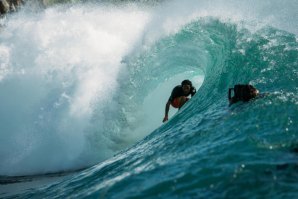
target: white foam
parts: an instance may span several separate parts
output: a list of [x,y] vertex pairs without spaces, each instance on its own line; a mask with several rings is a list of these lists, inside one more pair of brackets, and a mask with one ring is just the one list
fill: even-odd
[[[117,79],[124,67],[121,63],[122,58],[134,47],[134,43],[138,40],[148,19],[148,13],[133,6],[120,8],[99,6],[86,6],[79,5],[72,7],[53,7],[37,13],[31,13],[21,12],[7,20],[5,28],[0,36],[1,77],[0,88],[1,96],[5,96],[1,101],[1,115],[8,123],[1,123],[0,175],[12,175],[48,172],[71,169],[94,163],[113,154],[113,150],[108,147],[112,141],[103,135],[95,145],[90,146],[89,141],[91,135],[95,133],[102,134],[100,126],[105,124],[107,113],[113,115],[113,106],[117,106],[117,101],[113,100],[113,96],[117,91],[119,83]],[[106,108],[108,103],[112,108]],[[102,109],[106,109],[104,114]]]

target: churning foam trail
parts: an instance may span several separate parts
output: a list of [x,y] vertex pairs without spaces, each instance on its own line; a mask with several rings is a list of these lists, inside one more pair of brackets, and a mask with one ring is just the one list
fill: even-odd
[[108,117],[107,114],[113,114],[117,105],[117,100],[113,97],[117,92],[119,82],[117,80],[124,67],[121,63],[122,58],[132,49],[138,40],[149,17],[148,12],[132,7],[119,8],[98,6],[76,6],[72,7],[59,7],[51,8],[39,13],[27,13],[21,12],[7,20],[5,27],[0,36],[0,54],[1,62],[0,66],[1,120],[0,130],[1,134],[0,147],[0,175],[14,175],[56,171],[84,166],[112,155],[113,151],[109,148],[112,141],[104,136],[94,145],[89,144],[90,132],[103,134],[101,127],[113,116]]

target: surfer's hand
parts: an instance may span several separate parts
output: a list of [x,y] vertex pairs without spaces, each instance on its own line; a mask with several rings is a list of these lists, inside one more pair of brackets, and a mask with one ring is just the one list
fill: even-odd
[[165,116],[163,120],[163,123],[167,121],[168,121],[168,116]]

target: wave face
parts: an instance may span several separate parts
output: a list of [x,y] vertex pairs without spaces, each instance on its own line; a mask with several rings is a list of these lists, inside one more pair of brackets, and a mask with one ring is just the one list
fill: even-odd
[[[263,2],[253,1],[237,4],[233,1],[216,1],[212,2],[198,1],[171,1],[152,6],[141,3],[118,3],[112,5],[99,3],[58,5],[35,13],[24,10],[3,20],[4,27],[0,36],[0,51],[1,65],[0,80],[1,106],[0,175],[5,176],[29,175],[72,170],[96,164],[91,168],[75,173],[67,179],[44,187],[13,194],[19,197],[64,197],[151,198],[214,198],[255,197],[292,198],[297,196],[297,174],[298,70],[298,49],[297,28],[297,2],[283,1],[282,5],[277,1]],[[178,113],[172,112],[170,121],[161,126],[165,103],[173,87],[186,78],[191,79],[198,89],[197,93]],[[239,103],[229,107],[227,99],[227,89],[238,83],[250,83],[268,95],[246,103]]]

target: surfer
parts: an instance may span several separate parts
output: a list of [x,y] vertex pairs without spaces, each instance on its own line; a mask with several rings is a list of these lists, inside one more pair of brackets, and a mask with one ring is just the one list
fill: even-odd
[[[249,84],[244,85],[238,84],[233,87],[235,88],[229,88],[228,94],[228,98],[230,103],[230,105],[235,103],[239,101],[247,102],[248,101],[252,99],[257,97],[259,94],[259,90],[256,89],[256,88]],[[232,98],[232,91],[234,91],[234,95]]]
[[168,119],[168,113],[171,105],[175,108],[181,109],[180,108],[189,100],[188,96],[191,95],[192,98],[195,95],[196,91],[195,87],[192,86],[192,82],[189,80],[183,80],[181,84],[182,85],[177,85],[172,91],[171,96],[170,96],[165,108],[165,115],[163,121],[164,122],[166,122]]

